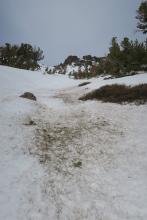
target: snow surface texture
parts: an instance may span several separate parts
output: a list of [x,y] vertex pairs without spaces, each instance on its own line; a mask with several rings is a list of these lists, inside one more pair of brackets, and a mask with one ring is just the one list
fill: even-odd
[[[147,141],[147,105],[135,106],[137,105],[121,105],[91,101],[83,102],[78,100],[79,96],[93,89],[106,84],[117,83],[132,85],[142,83],[147,83],[147,74],[143,73],[135,76],[120,78],[122,79],[103,80],[103,78],[91,79],[91,83],[83,87],[78,87],[78,84],[86,80],[74,80],[70,79],[66,76],[54,75],[44,75],[39,72],[33,72],[0,66],[0,153],[1,157],[0,164],[0,220],[87,220],[147,220],[147,149],[146,145]],[[18,97],[26,91],[33,92],[37,97],[37,102]],[[30,125],[30,120],[35,121],[34,125]]]

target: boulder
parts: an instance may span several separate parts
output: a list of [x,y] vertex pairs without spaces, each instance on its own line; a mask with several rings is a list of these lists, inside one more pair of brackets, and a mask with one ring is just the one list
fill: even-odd
[[38,99],[36,97],[33,93],[29,92],[25,92],[25,93],[20,96],[20,97],[28,99],[35,101]]

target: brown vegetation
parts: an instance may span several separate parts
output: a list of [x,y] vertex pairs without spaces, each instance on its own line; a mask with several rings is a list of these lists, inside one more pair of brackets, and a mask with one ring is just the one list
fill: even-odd
[[134,102],[138,104],[145,104],[143,103],[147,102],[147,84],[143,84],[131,87],[132,86],[128,86],[115,84],[113,85],[107,85],[102,87],[87,94],[81,97],[80,100],[84,100],[82,101],[89,100],[94,100],[92,99],[100,100],[105,102],[122,103],[128,102],[129,103]]

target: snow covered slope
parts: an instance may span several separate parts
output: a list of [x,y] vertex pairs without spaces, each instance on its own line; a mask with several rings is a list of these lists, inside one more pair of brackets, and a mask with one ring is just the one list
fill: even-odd
[[[8,67],[0,66],[0,176],[0,220],[42,220],[46,219],[51,220],[94,220],[98,219],[105,220],[132,220],[147,220],[147,211],[146,207],[147,201],[147,149],[146,145],[147,141],[147,105],[136,106],[134,105],[121,105],[92,101],[82,102],[77,99],[81,94],[106,84],[118,83],[130,85],[142,83],[147,83],[147,75],[146,73],[114,80],[105,80],[102,78],[97,78],[90,79],[91,83],[83,87],[78,87],[78,84],[86,80],[73,80],[64,75],[44,75],[40,72],[26,71]],[[26,91],[33,92],[37,98],[37,102],[18,97]],[[29,120],[33,120],[35,124],[31,125]]]
[[[32,205],[27,196],[38,193],[39,197],[39,183],[44,171],[41,168],[37,161],[33,157],[28,156],[29,148],[31,144],[30,142],[32,138],[32,129],[24,125],[29,122],[30,117],[38,108],[38,103],[20,98],[19,97],[21,94],[27,91],[34,92],[35,94],[39,94],[45,90],[47,95],[50,96],[52,89],[59,89],[73,85],[73,81],[63,76],[46,76],[39,72],[26,71],[8,67],[0,66],[0,153],[1,157],[0,164],[0,219],[10,220],[23,219],[31,219],[26,215],[33,215],[30,209]],[[33,219],[39,218],[34,215]]]
[[147,83],[147,73],[146,73],[140,72],[142,73],[132,76],[128,76],[120,78],[105,80],[103,79],[106,77],[100,77],[96,79],[94,77],[92,80],[88,80],[92,83],[87,86],[87,87],[91,89],[97,89],[107,84],[107,85],[116,84],[121,84],[130,85],[132,86],[140,84]]
[[43,89],[47,88],[51,90],[52,89],[59,89],[67,87],[75,84],[75,82],[74,80],[70,80],[68,77],[60,75],[43,75],[42,72],[36,71],[32,71],[22,70],[14,68],[4,66],[0,66],[0,92],[1,96],[4,95],[9,94],[7,95],[17,94],[27,89],[32,91],[36,89],[40,89],[43,88]]

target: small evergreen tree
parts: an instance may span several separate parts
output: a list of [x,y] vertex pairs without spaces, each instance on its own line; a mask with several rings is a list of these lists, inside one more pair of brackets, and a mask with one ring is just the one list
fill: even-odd
[[120,47],[117,41],[117,38],[115,37],[113,37],[111,43],[111,47],[109,48],[109,52],[108,57],[113,60],[116,60],[116,63],[118,61],[120,54]]
[[143,32],[143,34],[146,34],[147,32],[147,1],[145,1],[141,3],[138,10],[137,11],[137,15],[136,17],[139,21],[137,27],[139,30]]
[[105,63],[106,67],[105,69],[105,73],[112,73],[116,74],[120,72],[121,60],[121,53],[120,46],[117,41],[117,38],[115,37],[113,37],[111,43],[111,47],[109,49],[109,53],[107,57],[107,61]]

